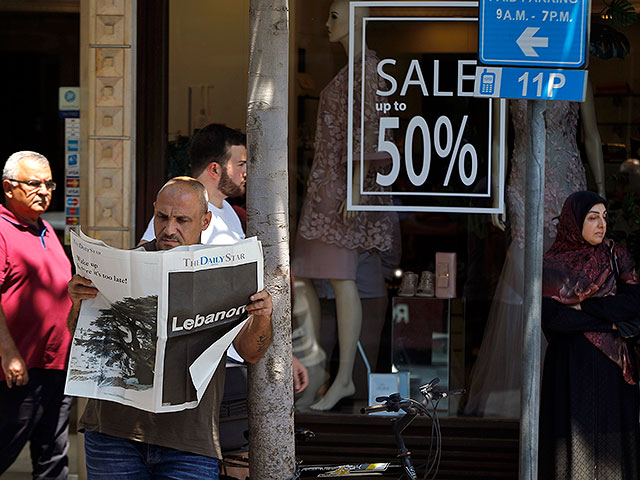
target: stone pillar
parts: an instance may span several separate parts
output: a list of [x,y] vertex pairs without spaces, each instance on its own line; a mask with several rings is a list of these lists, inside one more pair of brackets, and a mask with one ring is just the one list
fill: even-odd
[[[80,76],[81,98],[81,227],[87,235],[97,238],[114,247],[130,248],[134,242],[135,166],[135,116],[136,18],[137,0],[80,0]],[[78,434],[78,478],[86,479],[83,435]],[[86,406],[86,399],[78,398],[78,419]]]
[[83,147],[81,178],[82,200],[82,228],[87,235],[100,239],[112,246],[120,248],[130,248],[134,243],[135,163],[135,122],[136,10],[137,0],[81,0],[81,81],[82,95],[81,116]]

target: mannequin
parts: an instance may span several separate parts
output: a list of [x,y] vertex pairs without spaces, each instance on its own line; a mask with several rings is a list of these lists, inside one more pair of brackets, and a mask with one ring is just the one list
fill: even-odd
[[[525,100],[516,100],[511,102],[512,121],[515,128],[514,149],[506,196],[507,210],[512,238],[494,297],[480,351],[474,367],[468,400],[465,413],[470,414],[516,418],[520,417],[520,402],[522,335],[522,304],[524,288],[524,216],[526,137],[528,131]],[[579,107],[584,133],[586,155],[600,195],[604,197],[604,167],[600,136],[597,127],[592,87],[588,82],[586,100],[580,104],[557,101],[548,103],[545,115],[547,126],[544,207],[544,251],[550,247],[556,235],[556,223],[554,218],[559,215],[564,199],[572,192],[586,189],[586,177],[575,140]],[[506,227],[504,215],[493,214],[492,220],[493,225],[504,231]],[[498,180],[497,162],[493,162],[496,168],[492,175],[494,182]],[[494,131],[498,131],[497,119],[499,115],[494,114]],[[494,152],[499,146],[499,139],[494,141]]]
[[[301,212],[291,270],[304,287],[299,293],[303,295],[314,326],[314,335],[318,339],[320,330],[320,305],[312,280],[313,278],[328,279],[335,293],[337,326],[339,347],[339,367],[336,377],[324,396],[309,408],[317,410],[330,410],[342,398],[352,395],[355,391],[352,374],[362,322],[362,307],[355,280],[359,252],[366,250],[387,251],[391,246],[391,219],[383,214],[348,211],[346,207],[348,80],[346,65],[322,92],[318,110],[315,152],[307,187],[307,194]],[[365,66],[366,90],[364,145],[360,145],[359,125],[354,130],[354,159],[359,159],[360,147],[365,151],[364,179],[366,191],[380,190],[374,182],[377,167],[367,160],[366,153],[372,153],[376,142],[379,116],[375,108],[375,91],[378,87],[376,69],[377,60],[372,52],[366,50]],[[349,47],[349,0],[335,0],[331,5],[327,25],[330,42],[340,42],[347,52]],[[358,97],[362,80],[359,66],[364,46],[361,38],[357,35],[354,52],[356,61],[354,94]],[[360,161],[353,161],[353,204],[360,204]],[[368,11],[359,7],[356,11],[356,30]],[[360,104],[359,98],[353,98],[355,106]],[[360,112],[356,110],[353,118],[359,118]]]
[[[580,103],[580,113],[585,142],[585,151],[590,168],[594,177],[599,195],[606,199],[605,188],[603,155],[600,135],[597,126],[593,88],[590,79],[587,81],[587,91],[585,97],[585,101]],[[493,225],[503,231],[506,229],[505,218],[504,214],[492,214],[491,217]],[[494,100],[493,129],[494,132],[498,132],[500,127],[499,122],[499,102]],[[492,177],[494,184],[494,191],[497,191],[497,183],[499,172],[499,166],[497,162],[492,162]],[[495,134],[493,142],[493,151],[497,152],[500,146],[499,141],[499,136]],[[494,199],[494,207],[497,206],[497,199]],[[505,131],[505,138],[508,136]]]

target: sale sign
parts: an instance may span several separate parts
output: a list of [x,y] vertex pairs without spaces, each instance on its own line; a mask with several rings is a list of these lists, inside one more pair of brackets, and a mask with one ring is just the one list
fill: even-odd
[[[477,4],[473,2],[400,2],[360,1],[350,3],[349,99],[347,209],[361,211],[406,211],[484,213],[499,213],[503,210],[504,170],[503,134],[506,114],[504,101],[474,97],[477,57],[475,46],[467,51],[453,52],[444,48],[438,53],[438,45],[431,45],[422,52],[415,45],[392,40],[391,35],[407,38],[409,31],[415,38],[438,23],[452,29],[477,32]],[[373,54],[376,60],[375,70],[369,73],[362,65],[370,61]],[[375,189],[363,179],[375,168]],[[367,47],[357,51],[355,38],[362,38]],[[376,111],[375,125],[371,127],[371,114]],[[398,16],[398,7],[404,7],[405,16]],[[448,9],[456,13],[449,16],[441,14]],[[458,13],[468,8],[464,16]],[[372,200],[385,197],[386,201]]]

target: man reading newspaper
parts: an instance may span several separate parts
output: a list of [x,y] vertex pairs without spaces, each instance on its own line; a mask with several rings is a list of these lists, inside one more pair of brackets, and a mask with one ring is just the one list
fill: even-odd
[[[224,359],[219,364],[211,381],[197,407],[170,413],[150,413],[114,402],[91,399],[80,421],[81,430],[85,433],[86,460],[89,479],[136,479],[145,478],[218,479],[221,454],[218,436],[218,414],[224,386],[225,364]],[[200,235],[209,225],[211,213],[207,211],[207,192],[201,183],[189,177],[176,177],[162,187],[154,204],[154,223],[156,239],[143,247],[147,250],[168,250],[183,245],[193,245],[200,243]],[[233,342],[234,346],[246,361],[253,363],[261,359],[272,339],[271,319],[272,299],[265,289],[251,296],[246,310],[251,316]],[[69,329],[74,332],[82,300],[96,297],[98,292],[87,279],[76,274],[69,283],[69,294],[73,304],[69,319]]]

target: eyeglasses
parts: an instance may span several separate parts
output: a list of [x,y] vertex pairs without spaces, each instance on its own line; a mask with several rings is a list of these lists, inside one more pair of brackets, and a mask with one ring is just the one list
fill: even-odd
[[31,189],[38,190],[44,183],[45,189],[52,191],[56,189],[56,182],[52,181],[46,181],[44,182],[36,180],[32,180],[24,181],[10,178],[6,180],[27,185]]

